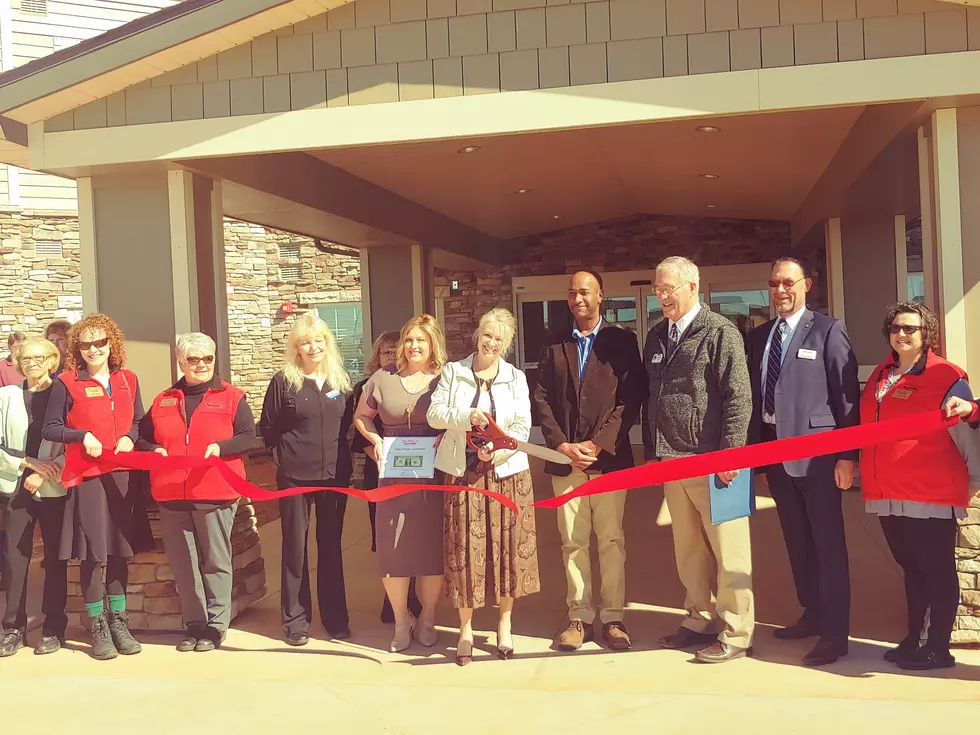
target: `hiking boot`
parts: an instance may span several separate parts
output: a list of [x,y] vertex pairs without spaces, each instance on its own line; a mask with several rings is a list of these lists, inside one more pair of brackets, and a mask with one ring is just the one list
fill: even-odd
[[125,612],[110,612],[108,620],[112,640],[118,652],[124,655],[132,655],[140,653],[142,649],[140,643],[133,637],[128,628],[129,618]]
[[107,615],[104,612],[98,616],[91,619],[92,644],[91,656],[97,660],[110,660],[118,657],[118,652],[113,642]]

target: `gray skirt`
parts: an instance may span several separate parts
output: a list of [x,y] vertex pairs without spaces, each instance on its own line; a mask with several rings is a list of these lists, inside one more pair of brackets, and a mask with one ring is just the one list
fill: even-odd
[[[380,577],[442,576],[444,572],[443,545],[443,520],[444,492],[435,490],[412,492],[393,499],[378,502],[376,509],[376,555]],[[380,480],[379,487],[395,484],[418,484],[420,480]],[[437,477],[425,484],[442,484],[442,479],[437,471]]]

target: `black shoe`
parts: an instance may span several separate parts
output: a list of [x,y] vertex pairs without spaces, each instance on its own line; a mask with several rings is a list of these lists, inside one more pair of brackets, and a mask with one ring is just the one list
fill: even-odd
[[310,639],[308,634],[304,632],[299,632],[297,633],[289,634],[285,640],[289,645],[298,647],[307,645]]
[[681,627],[675,633],[661,637],[658,641],[661,647],[669,649],[683,649],[709,645],[717,640],[717,635],[710,633],[699,633],[691,630],[685,627]]
[[113,638],[110,628],[107,614],[104,612],[98,616],[91,619],[92,645],[91,656],[97,660],[110,660],[118,657],[118,652],[113,642]]
[[133,637],[128,628],[129,618],[125,612],[109,612],[108,618],[109,626],[113,642],[117,651],[123,655],[134,655],[141,652],[141,644]]
[[701,663],[722,663],[745,657],[751,657],[754,650],[750,647],[746,649],[729,644],[717,641],[706,648],[699,649],[695,654],[696,660]]
[[211,626],[207,626],[200,637],[194,649],[197,652],[206,652],[218,649],[224,641],[225,637],[225,633]]
[[188,628],[183,637],[175,649],[180,652],[189,652],[194,651],[197,644],[202,635],[202,631],[195,628]]
[[935,651],[925,646],[906,658],[899,659],[897,663],[899,667],[905,670],[921,671],[955,667],[955,658],[947,651]]
[[775,630],[774,637],[781,640],[798,640],[820,635],[819,623],[811,619],[809,620],[802,618],[796,623],[787,627]]
[[35,655],[44,655],[53,653],[59,651],[62,646],[62,637],[57,635],[49,634],[44,634],[34,650]]
[[348,640],[351,636],[351,632],[349,628],[346,627],[335,632],[327,631],[328,638],[334,640]]
[[4,633],[0,645],[0,657],[8,657],[13,655],[24,646],[25,638],[24,633],[19,630],[11,630]]
[[884,656],[884,660],[891,663],[898,663],[901,659],[906,659],[914,655],[920,649],[919,640],[919,634],[912,636],[908,636],[904,639],[895,647],[885,652]]
[[422,604],[414,594],[410,594],[408,600],[408,607],[413,616],[417,618],[420,617],[422,610]]
[[835,662],[840,658],[847,655],[848,651],[847,643],[839,644],[833,642],[827,639],[821,638],[810,652],[805,655],[803,659],[803,665],[811,667],[815,667],[827,665]]
[[389,598],[385,595],[380,617],[382,623],[387,624],[394,624],[394,613]]
[[195,652],[207,652],[214,651],[217,647],[215,643],[209,639],[205,638],[202,638],[198,640],[194,649]]

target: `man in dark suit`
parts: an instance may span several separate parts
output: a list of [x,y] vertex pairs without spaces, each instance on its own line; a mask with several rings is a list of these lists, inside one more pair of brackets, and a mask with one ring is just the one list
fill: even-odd
[[[749,435],[751,442],[757,443],[824,432],[859,424],[860,391],[857,364],[845,327],[839,320],[806,309],[806,295],[812,285],[801,262],[787,256],[774,262],[768,291],[778,317],[752,331],[747,341],[753,393],[753,412]],[[850,584],[842,508],[842,491],[851,487],[857,451],[773,465],[767,469],[768,483],[776,505],[803,614],[795,625],[776,631],[777,639],[798,639],[819,636],[816,646],[804,657],[804,665],[815,666],[830,664],[848,652]]]
[[[572,275],[568,290],[568,305],[574,319],[574,328],[546,348],[533,394],[546,445],[571,458],[572,467],[548,463],[545,469],[552,477],[554,493],[560,496],[587,481],[590,475],[634,466],[629,434],[645,396],[645,384],[637,339],[631,332],[601,319],[600,307],[603,297],[601,276],[588,270]],[[604,641],[613,650],[626,650],[632,644],[623,623],[625,600],[625,545],[623,527],[626,491],[573,499],[557,510],[567,579],[568,627],[559,635],[559,650],[574,651],[593,638],[596,610],[592,603],[590,536],[596,533],[601,581],[599,615]]]

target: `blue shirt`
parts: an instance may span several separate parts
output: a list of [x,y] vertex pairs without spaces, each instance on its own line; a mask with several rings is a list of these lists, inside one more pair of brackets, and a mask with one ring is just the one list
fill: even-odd
[[593,348],[595,339],[598,332],[602,325],[602,320],[600,316],[599,321],[594,329],[587,335],[583,335],[576,326],[574,327],[572,333],[577,343],[579,367],[579,375],[580,381],[583,379],[587,363]]

